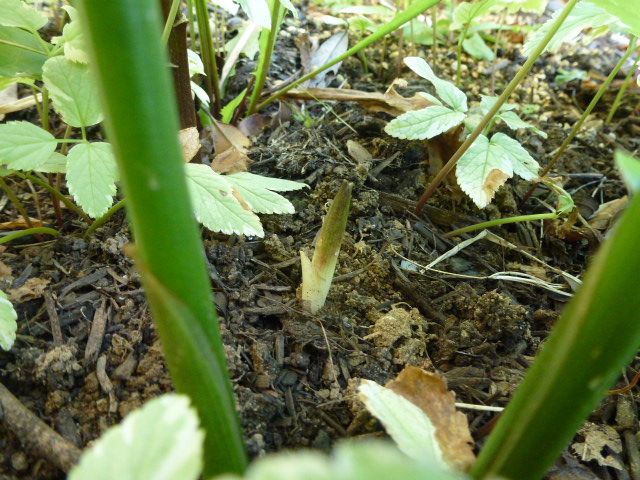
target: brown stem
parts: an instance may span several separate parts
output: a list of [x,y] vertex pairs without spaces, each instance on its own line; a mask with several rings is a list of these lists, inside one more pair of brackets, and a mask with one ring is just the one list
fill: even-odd
[[77,447],[65,439],[47,425],[21,403],[5,386],[0,383],[0,420],[6,425],[7,429],[16,435],[24,447],[39,456],[44,458],[64,472],[68,472],[77,462],[80,456],[81,452]]

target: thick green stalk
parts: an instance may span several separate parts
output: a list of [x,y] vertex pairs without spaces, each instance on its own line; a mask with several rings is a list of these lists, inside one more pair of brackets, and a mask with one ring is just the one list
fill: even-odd
[[375,32],[370,35],[359,42],[343,54],[315,70],[305,75],[296,81],[279,90],[258,105],[256,110],[260,110],[279,98],[290,90],[307,81],[313,78],[320,73],[343,61],[347,58],[366,48],[402,26],[428,9],[439,3],[440,0],[415,0],[406,10],[398,14],[388,23],[382,26]]
[[35,227],[27,229],[13,232],[6,235],[0,237],[0,245],[13,241],[26,236],[35,235],[50,235],[56,237],[60,235],[59,231],[52,228],[46,227]]
[[604,124],[609,124],[612,120],[619,107],[622,103],[622,101],[632,81],[640,63],[640,56],[638,56],[630,69],[623,82],[623,83],[616,96]]
[[454,168],[459,160],[493,119],[500,109],[519,85],[529,73],[531,69],[550,41],[557,32],[567,17],[579,0],[569,0],[564,9],[552,26],[549,31],[536,47],[534,51],[507,86],[488,113],[482,119],[474,130],[439,172],[420,198],[417,204],[416,211],[419,215],[426,203],[431,197],[441,183]]
[[256,70],[255,79],[255,84],[251,94],[248,110],[249,116],[255,112],[263,90],[271,63],[271,60],[279,30],[284,8],[281,5],[280,0],[272,0],[271,5],[271,27],[263,42],[262,36],[265,34],[261,33],[260,57],[258,66]]
[[578,121],[574,124],[570,132],[540,175],[540,177],[546,176],[566,150],[580,131],[586,120],[592,112],[608,89],[619,72],[636,48],[637,38],[633,37],[625,53],[615,66],[598,90],[596,94],[582,114]]
[[213,43],[213,39],[209,19],[208,4],[207,0],[193,0],[196,8],[196,20],[198,27],[200,49],[205,71],[205,81],[207,92],[211,98],[214,116],[218,114],[221,108],[221,96],[219,76],[216,53]]
[[161,40],[162,19],[157,0],[111,0],[104,2],[85,0],[79,3],[88,42],[105,113],[107,135],[113,146],[127,203],[127,210],[136,243],[134,252],[169,369],[177,390],[188,395],[197,411],[205,433],[204,478],[225,472],[242,472],[247,464],[222,342],[220,335],[199,231],[189,199],[181,149],[178,139],[178,119],[166,52]]
[[618,225],[612,238],[605,242],[585,275],[584,284],[569,304],[481,452],[471,472],[474,478],[496,477],[523,480],[539,480],[567,445],[576,431],[593,410],[637,351],[640,340],[640,296],[633,281],[640,269],[640,252],[637,247],[640,236],[640,196],[636,196]]

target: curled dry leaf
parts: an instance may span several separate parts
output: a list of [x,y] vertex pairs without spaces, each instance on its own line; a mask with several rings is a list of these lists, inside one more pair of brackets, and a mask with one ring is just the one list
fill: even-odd
[[46,287],[50,282],[49,280],[40,278],[29,278],[22,286],[8,290],[9,298],[14,304],[18,304],[28,300],[39,298],[42,296]]
[[214,121],[212,132],[214,143],[215,153],[216,155],[212,162],[212,168],[219,173],[234,173],[248,170],[249,159],[246,154],[248,148],[251,144],[251,140],[235,126]]
[[618,433],[614,428],[608,425],[598,425],[587,422],[578,433],[584,438],[584,442],[577,442],[572,444],[571,449],[584,461],[595,461],[600,465],[604,467],[611,467],[620,470],[625,470],[620,458],[622,451],[622,442]]
[[332,100],[346,102],[353,102],[357,103],[371,112],[382,112],[387,113],[393,116],[397,116],[407,112],[424,108],[434,105],[420,94],[416,94],[412,97],[404,97],[397,92],[392,86],[385,93],[373,92],[367,92],[349,89],[320,88],[300,89],[293,89],[286,93],[288,97],[297,99],[308,100]]
[[589,220],[591,227],[601,231],[605,231],[611,228],[624,210],[628,203],[628,198],[626,195],[620,198],[601,204],[598,209]]
[[40,219],[31,217],[29,218],[31,225],[27,225],[25,218],[20,217],[10,221],[0,223],[0,230],[4,230],[23,229],[33,227],[41,227],[45,225]]
[[417,367],[407,366],[395,379],[387,383],[386,387],[401,395],[424,411],[436,428],[436,437],[440,445],[445,461],[459,470],[465,471],[469,469],[475,460],[472,447],[473,441],[470,433],[466,416],[462,413],[457,411],[455,405],[455,394],[447,389],[446,380],[438,374],[427,372]]
[[186,163],[190,162],[198,152],[200,150],[201,146],[199,139],[199,135],[198,131],[196,127],[190,127],[185,129],[180,130],[179,134],[179,138],[182,149],[183,155]]

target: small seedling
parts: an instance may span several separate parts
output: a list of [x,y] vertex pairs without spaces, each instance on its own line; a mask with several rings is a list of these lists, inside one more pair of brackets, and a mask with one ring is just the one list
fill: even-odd
[[303,307],[313,315],[323,307],[333,278],[343,237],[345,230],[350,207],[352,186],[346,181],[341,187],[331,205],[318,235],[316,247],[311,262],[304,251],[300,252],[302,275],[302,283],[300,289],[300,297]]

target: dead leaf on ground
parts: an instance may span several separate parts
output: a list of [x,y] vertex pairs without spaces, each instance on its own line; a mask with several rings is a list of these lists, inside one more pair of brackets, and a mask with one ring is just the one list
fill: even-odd
[[572,444],[571,449],[584,461],[595,461],[600,465],[604,467],[611,467],[620,470],[625,470],[620,458],[622,451],[622,442],[618,433],[614,428],[608,425],[598,425],[593,423],[587,422],[579,432],[579,435],[585,438],[583,442],[576,442]]
[[589,220],[590,227],[603,231],[605,231],[612,227],[615,222],[620,216],[622,212],[628,204],[628,196],[623,196],[622,198],[616,199],[605,203],[599,206],[598,210],[593,214]]
[[212,168],[219,173],[235,173],[248,170],[249,159],[246,154],[248,148],[251,144],[251,140],[235,126],[221,123],[214,120],[213,128],[211,130],[213,138],[216,157],[212,160]]
[[[18,229],[31,228],[22,217],[9,221],[0,223],[0,230],[9,230]],[[40,227],[45,225],[40,219],[30,217],[31,227]]]
[[269,126],[271,122],[271,118],[263,114],[257,113],[244,118],[238,125],[238,128],[242,133],[248,137],[252,137],[260,134],[265,128]]
[[469,431],[467,417],[455,408],[455,394],[447,389],[446,380],[439,374],[427,372],[417,367],[407,366],[395,379],[387,383],[386,387],[401,395],[424,411],[436,428],[436,435],[444,456],[449,464],[463,471],[467,471],[475,461],[475,456],[472,449],[473,440]]
[[373,158],[370,152],[363,146],[359,143],[353,140],[347,140],[347,149],[349,154],[353,160],[360,164],[367,164],[371,162]]
[[11,301],[16,304],[22,303],[22,302],[42,297],[46,286],[51,282],[47,279],[37,278],[29,278],[22,286],[13,289],[9,289],[8,293]]
[[331,100],[357,103],[371,112],[383,112],[395,116],[414,110],[425,108],[433,104],[417,93],[412,97],[404,97],[397,92],[392,86],[385,93],[373,92],[367,92],[349,89],[320,88],[300,89],[293,89],[285,94],[290,98],[309,100]]
[[190,127],[185,129],[180,130],[179,137],[185,162],[187,163],[191,161],[201,148],[198,131],[196,127]]

